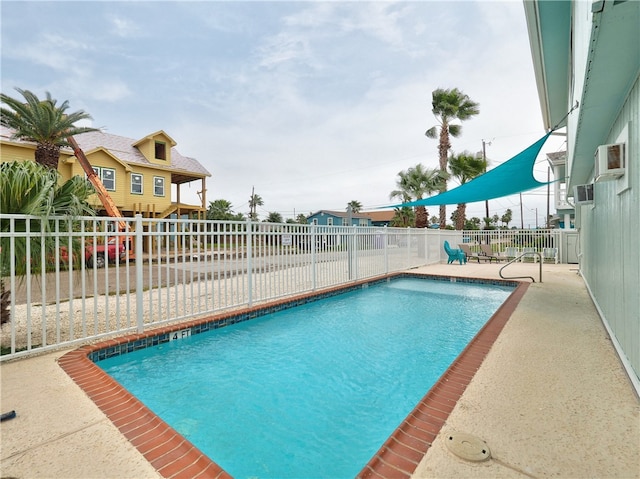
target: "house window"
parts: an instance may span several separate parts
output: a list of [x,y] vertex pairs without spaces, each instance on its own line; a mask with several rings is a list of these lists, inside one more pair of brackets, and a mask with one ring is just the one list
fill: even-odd
[[327,217],[327,226],[333,226],[334,222],[334,218],[333,217],[329,217],[328,219]]
[[313,218],[312,224],[314,225],[318,225],[318,218]]
[[115,173],[115,169],[109,168],[101,168],[99,176],[100,176],[103,184],[106,190],[111,191],[116,191]]
[[361,218],[359,221],[359,225],[362,226],[368,226],[368,220],[365,218]]
[[143,194],[143,176],[140,174],[132,174],[131,177],[131,193],[134,194]]
[[162,142],[155,142],[155,158],[158,159],[165,160],[167,159],[166,152],[166,144]]
[[344,217],[346,218],[342,218],[342,226],[349,226],[348,219],[348,218]]
[[156,177],[158,176],[154,177],[154,195],[157,196],[165,196],[165,179],[162,177]]

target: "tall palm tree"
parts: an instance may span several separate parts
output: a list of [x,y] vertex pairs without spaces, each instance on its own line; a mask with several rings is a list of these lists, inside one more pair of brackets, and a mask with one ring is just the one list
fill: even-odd
[[[465,94],[456,88],[450,89],[442,89],[438,88],[432,92],[432,112],[438,121],[439,127],[439,142],[438,146],[439,156],[439,164],[441,172],[447,171],[447,163],[449,151],[451,147],[450,140],[450,136],[457,137],[461,134],[461,125],[451,123],[456,120],[464,121],[479,113],[479,104],[473,101]],[[446,206],[441,204],[439,213],[440,219],[440,228],[444,228],[446,223]],[[438,126],[435,126],[426,131],[425,135],[430,138],[434,139],[438,137]],[[447,190],[446,182],[441,187],[440,193]]]
[[359,201],[355,200],[353,200],[349,202],[347,206],[352,208],[351,209],[352,213],[357,214],[355,213],[359,213],[362,209],[362,205]]
[[[451,176],[457,179],[461,185],[474,178],[480,175],[486,170],[487,162],[483,157],[474,155],[467,151],[457,155],[453,154],[449,158],[448,163]],[[457,231],[464,229],[466,218],[466,203],[462,203],[457,205],[456,223],[455,227]]]
[[260,195],[256,194],[252,192],[249,201],[250,212],[249,215],[251,221],[258,221],[258,215],[256,211],[257,206],[261,206],[264,204],[263,200]]
[[[441,183],[446,182],[447,173],[437,169],[425,169],[422,164],[418,164],[405,171],[398,172],[399,179],[395,182],[398,189],[390,192],[390,199],[399,198],[404,202],[408,202],[414,200],[419,200],[441,189]],[[415,226],[418,228],[425,228],[428,224],[428,214],[425,206],[417,206],[415,209],[416,213]]]
[[50,169],[57,170],[61,147],[70,146],[67,141],[67,137],[91,131],[98,131],[94,128],[74,126],[77,121],[92,118],[89,114],[81,110],[71,113],[65,113],[70,104],[66,101],[58,106],[57,101],[51,97],[50,93],[46,91],[46,99],[41,100],[31,91],[15,88],[23,96],[24,101],[0,94],[1,101],[6,107],[1,108],[0,124],[14,131],[13,138],[36,143],[35,161],[40,164]]

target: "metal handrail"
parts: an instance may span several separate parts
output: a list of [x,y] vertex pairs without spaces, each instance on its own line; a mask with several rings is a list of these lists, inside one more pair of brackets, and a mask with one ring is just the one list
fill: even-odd
[[528,255],[537,255],[539,259],[539,282],[542,283],[542,268],[543,258],[541,253],[537,252],[526,252],[518,256],[513,259],[500,268],[499,274],[502,279],[511,279],[530,278],[535,284],[535,279],[531,276],[521,276],[507,277],[503,276],[502,271],[504,269],[511,264]]

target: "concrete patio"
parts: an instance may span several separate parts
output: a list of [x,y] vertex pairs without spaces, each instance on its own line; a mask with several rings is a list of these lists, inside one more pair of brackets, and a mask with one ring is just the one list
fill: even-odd
[[[556,477],[571,478],[640,478],[640,404],[574,265],[544,265],[543,282],[532,284],[447,421],[446,425],[414,473],[415,478],[504,478]],[[4,478],[154,478],[160,476],[95,405],[61,369],[56,361],[66,350],[1,364],[1,412],[15,410],[18,417],[1,423],[0,475]],[[466,461],[453,454],[446,445],[449,436],[466,432],[484,440],[491,452],[491,458],[481,462]],[[434,265],[411,271],[429,274],[497,278],[500,264],[470,264],[464,265]],[[538,264],[514,264],[508,272],[538,277]]]

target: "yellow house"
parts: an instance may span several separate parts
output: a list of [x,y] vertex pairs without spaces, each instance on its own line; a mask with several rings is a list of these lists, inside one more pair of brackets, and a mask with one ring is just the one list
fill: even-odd
[[[187,214],[191,217],[204,218],[206,211],[206,178],[212,176],[197,160],[181,155],[175,148],[176,142],[163,131],[158,131],[137,140],[97,131],[76,135],[75,139],[116,205],[124,216],[134,216],[137,212],[148,218],[164,218],[175,212],[178,216]],[[0,162],[15,161],[35,161],[35,144],[11,139],[12,130],[0,126]],[[58,170],[64,182],[73,176],[86,174],[70,148],[63,148],[60,153]],[[181,185],[199,180],[198,191],[201,203],[194,205],[181,203]],[[93,196],[92,203],[99,213],[105,213],[97,196]],[[171,196],[175,189],[175,197]]]

